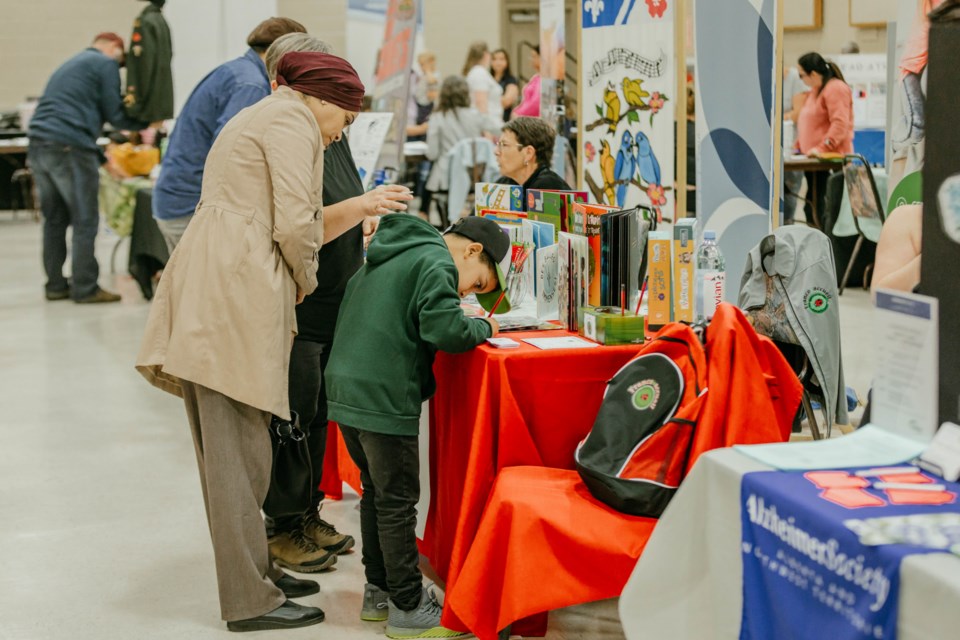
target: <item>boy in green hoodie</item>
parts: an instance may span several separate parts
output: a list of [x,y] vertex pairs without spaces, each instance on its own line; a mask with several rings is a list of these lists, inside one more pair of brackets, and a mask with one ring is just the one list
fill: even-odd
[[498,323],[491,318],[466,318],[460,306],[461,298],[473,292],[486,310],[509,311],[509,301],[504,297],[497,306],[512,256],[508,236],[492,221],[477,217],[462,218],[441,236],[429,223],[413,215],[385,215],[369,248],[365,266],[350,280],[343,300],[325,378],[330,420],[338,422],[348,451],[360,470],[363,495],[360,502],[362,550],[366,581],[361,619],[387,622],[386,636],[393,638],[457,637],[464,634],[440,627],[441,604],[423,588],[415,533],[417,504],[420,490],[418,433],[421,404],[434,394],[433,360],[437,350],[455,353],[470,350],[498,332]]

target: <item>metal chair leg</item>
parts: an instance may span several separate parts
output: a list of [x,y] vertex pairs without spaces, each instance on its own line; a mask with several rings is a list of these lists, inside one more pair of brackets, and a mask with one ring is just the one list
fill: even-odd
[[853,251],[850,257],[838,290],[838,295],[842,295],[845,288],[854,263],[857,257],[863,242],[863,236],[859,235]]
[[804,390],[801,399],[807,419],[811,429],[811,433],[814,440],[821,440],[823,437],[819,429],[813,409],[809,394],[806,390]]

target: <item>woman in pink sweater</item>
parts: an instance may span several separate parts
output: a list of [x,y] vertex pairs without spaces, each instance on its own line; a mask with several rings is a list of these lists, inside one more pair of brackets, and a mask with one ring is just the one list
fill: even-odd
[[[801,153],[810,156],[829,154],[853,154],[853,138],[854,132],[852,94],[850,87],[846,84],[838,67],[818,54],[812,52],[804,55],[798,60],[798,70],[801,79],[810,90],[799,114],[797,125],[797,145]],[[828,172],[819,171],[806,173],[808,184],[816,195],[816,202],[812,204],[820,214],[823,210]],[[809,200],[804,209],[809,223],[811,219],[811,204]]]
[[531,64],[536,73],[525,86],[522,93],[522,100],[520,104],[512,110],[511,117],[526,116],[539,117],[540,113],[540,91],[541,79],[539,74],[540,68],[540,60],[539,45],[535,45],[531,51]]

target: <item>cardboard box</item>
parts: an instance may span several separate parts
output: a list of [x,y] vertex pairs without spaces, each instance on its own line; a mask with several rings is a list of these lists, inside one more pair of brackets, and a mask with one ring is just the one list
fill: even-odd
[[673,321],[693,323],[695,316],[695,294],[696,234],[697,220],[693,218],[683,218],[676,223],[673,230],[673,313],[672,317]]
[[671,321],[672,305],[671,295],[672,291],[671,237],[669,231],[655,231],[649,233],[648,244],[649,265],[648,270],[648,322],[651,330],[657,330]]

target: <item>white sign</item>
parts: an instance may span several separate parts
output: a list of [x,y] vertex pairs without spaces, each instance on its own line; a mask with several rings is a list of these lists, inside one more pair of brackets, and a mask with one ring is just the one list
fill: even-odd
[[834,58],[853,94],[854,125],[855,129],[874,128],[884,128],[886,124],[887,62],[886,54],[852,54],[850,55],[839,55]]
[[871,396],[872,408],[871,423],[895,433],[925,443],[932,441],[938,425],[938,299],[929,297],[881,289],[876,294],[876,319],[878,327],[876,351],[880,356]]
[[368,189],[393,117],[393,113],[360,112],[350,127],[348,138],[353,159],[361,178],[364,190]]

